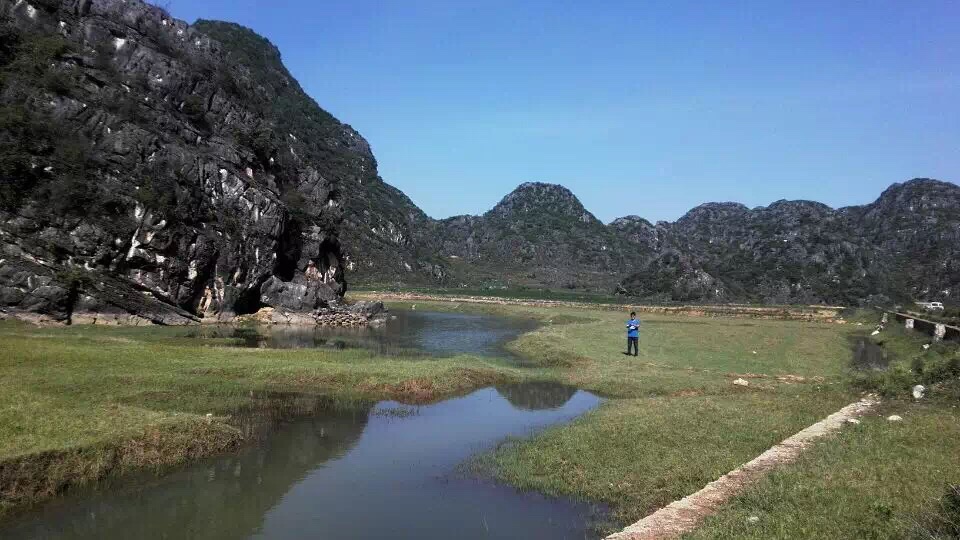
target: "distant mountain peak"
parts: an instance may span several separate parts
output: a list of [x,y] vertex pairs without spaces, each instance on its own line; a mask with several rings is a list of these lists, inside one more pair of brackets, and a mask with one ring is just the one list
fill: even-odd
[[744,204],[732,202],[710,202],[699,205],[689,211],[676,222],[679,224],[690,222],[704,222],[723,221],[728,219],[732,216],[744,215],[749,213],[750,209]]
[[573,199],[578,198],[569,189],[559,184],[553,184],[546,182],[524,182],[508,194],[507,197],[529,195],[539,195],[547,193],[551,193],[556,195]]
[[554,215],[572,217],[586,223],[599,223],[598,219],[584,207],[580,200],[567,188],[561,185],[539,182],[527,182],[522,184],[500,201],[486,216],[508,218],[530,214]]
[[613,220],[609,225],[615,229],[622,229],[636,227],[653,227],[653,224],[649,220],[637,215],[627,215]]
[[921,196],[925,194],[946,194],[956,196],[960,196],[960,187],[956,184],[928,178],[915,178],[908,181],[900,183],[894,183],[881,194],[878,201],[906,196]]

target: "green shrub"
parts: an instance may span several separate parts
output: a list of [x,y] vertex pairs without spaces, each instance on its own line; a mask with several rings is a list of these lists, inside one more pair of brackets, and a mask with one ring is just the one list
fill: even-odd
[[924,372],[924,358],[921,356],[917,356],[913,358],[911,365],[911,370],[913,374],[918,376],[922,376]]
[[30,35],[21,39],[15,51],[15,57],[8,67],[10,71],[36,80],[50,69],[50,64],[61,57],[71,49],[68,42],[59,35],[45,35]]
[[56,95],[63,96],[69,95],[71,90],[73,81],[67,74],[62,71],[55,69],[48,69],[41,77],[41,83],[44,88]]
[[943,381],[960,378],[960,357],[956,355],[934,363],[925,371],[923,379],[927,384],[932,384]]
[[912,533],[915,538],[932,539],[953,539],[960,538],[960,485],[948,485],[942,497],[936,503],[932,509],[915,521]]
[[[889,398],[908,398],[914,386],[920,384],[927,386],[939,385],[955,382],[960,378],[960,348],[944,343],[937,343],[928,349],[909,358],[909,361],[892,361],[890,367],[885,371],[858,372],[853,374],[852,383],[854,387],[864,391],[872,391]],[[945,395],[956,389],[946,388]]]
[[21,42],[21,33],[10,18],[0,17],[0,67],[8,65],[14,58]]
[[22,103],[12,103],[0,108],[0,207],[9,210],[19,208],[22,202],[42,181],[45,175],[42,167],[38,167],[35,156],[47,155],[53,151],[53,138],[48,124],[43,118],[37,119],[28,111]]
[[206,104],[203,98],[197,95],[190,95],[184,100],[182,110],[191,124],[205,132],[211,131],[211,125],[207,116]]
[[309,222],[310,218],[309,208],[307,200],[302,194],[295,190],[287,190],[280,196],[288,215],[293,219],[302,223]]
[[145,207],[155,212],[171,223],[191,223],[195,220],[201,220],[205,217],[207,209],[206,202],[200,187],[194,182],[189,182],[183,175],[183,164],[177,159],[168,156],[158,158],[144,165],[138,172],[139,188],[136,192],[136,199]]
[[105,98],[102,103],[103,108],[108,111],[117,116],[119,120],[133,124],[138,125],[145,123],[148,118],[145,114],[140,101],[131,95],[120,95]]

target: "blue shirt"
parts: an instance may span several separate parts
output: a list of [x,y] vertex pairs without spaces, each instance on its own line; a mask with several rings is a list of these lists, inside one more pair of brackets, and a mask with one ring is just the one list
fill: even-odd
[[639,327],[641,323],[638,319],[635,318],[628,320],[626,327],[627,329],[627,335],[632,338],[639,337]]

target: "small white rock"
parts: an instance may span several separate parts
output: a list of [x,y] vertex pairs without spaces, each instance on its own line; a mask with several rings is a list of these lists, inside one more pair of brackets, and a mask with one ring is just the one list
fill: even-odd
[[855,418],[851,418],[847,419],[847,421],[848,423],[856,425],[860,424],[860,420]]
[[733,384],[746,387],[747,386],[749,386],[749,382],[743,378],[739,378],[735,380],[734,379]]
[[898,422],[903,420],[901,416],[897,415],[892,415],[887,418],[888,421],[894,422]]
[[922,385],[915,385],[912,390],[912,394],[914,399],[918,400],[923,398],[925,390],[925,387]]
[[755,523],[759,522],[760,518],[759,517],[754,515],[755,516],[750,516],[747,520],[747,522],[752,524]]
[[880,330],[876,330],[871,333],[872,336],[876,336],[876,335],[880,334]]
[[752,354],[756,355],[757,353],[758,355],[757,351],[753,350],[755,351],[752,351]]
[[928,350],[930,348],[930,344],[925,344],[921,347],[925,350]]

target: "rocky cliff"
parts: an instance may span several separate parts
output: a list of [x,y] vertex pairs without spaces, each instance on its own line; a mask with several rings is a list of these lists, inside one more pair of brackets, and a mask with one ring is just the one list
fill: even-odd
[[628,267],[625,258],[630,252],[623,249],[620,241],[614,233],[589,212],[569,190],[561,186],[541,183],[526,183],[517,188],[492,209],[481,217],[463,216],[446,219],[436,225],[440,256],[452,262],[453,279],[462,278],[466,271],[467,279],[501,282],[505,276],[518,276],[521,283],[548,284],[555,287],[574,287],[584,283],[609,283]]
[[955,302],[960,294],[960,186],[924,178],[890,186],[875,202],[865,206],[836,209],[812,201],[779,201],[768,206],[752,209],[736,204],[707,204],[694,209],[673,224],[662,226],[669,258],[685,268],[661,264],[661,255],[623,280],[624,292],[669,300],[752,301],[770,303],[829,303],[854,304],[932,298]]
[[237,25],[202,20],[191,26],[140,0],[0,0],[0,305],[5,313],[54,320],[184,323],[206,318],[222,320],[257,312],[279,321],[306,314],[311,317],[342,309],[347,260],[341,237],[345,207],[355,208],[358,186],[380,184],[370,147],[360,135],[315,104],[284,68],[278,51],[268,41]]
[[287,70],[276,47],[251,31],[230,23],[200,20],[191,26],[139,0],[0,0],[0,314],[64,321],[184,323],[252,315],[267,321],[363,322],[371,315],[367,305],[348,309],[342,301],[347,281],[369,285],[564,288],[631,295],[644,300],[675,302],[856,303],[917,298],[956,302],[960,293],[960,186],[922,178],[893,186],[869,206],[836,209],[811,201],[781,201],[753,210],[737,203],[710,203],[695,208],[674,223],[652,223],[633,215],[603,224],[565,187],[540,183],[523,184],[484,215],[432,220],[401,192],[380,179],[370,146],[357,132],[316,105]]
[[433,225],[448,284],[580,289],[594,291],[613,291],[651,301],[680,302],[837,303],[856,304],[925,298],[957,302],[960,291],[960,186],[928,179],[917,179],[889,187],[874,204],[837,209],[813,201],[783,201],[752,209],[737,203],[708,203],[695,208],[675,222],[653,224],[636,215],[620,218],[607,225],[598,222],[565,187],[545,184],[523,184],[484,216],[462,216],[441,221]]

